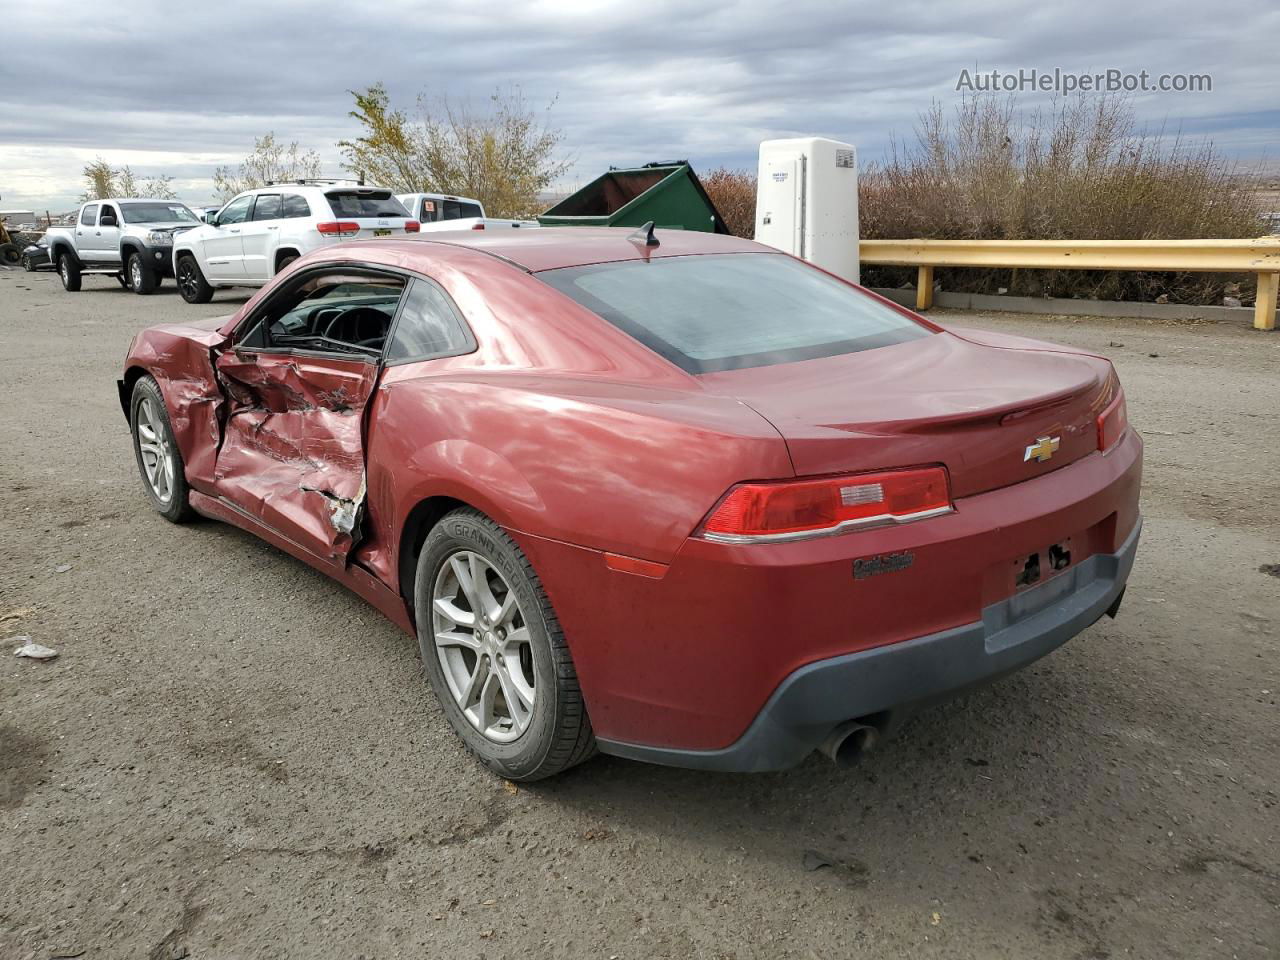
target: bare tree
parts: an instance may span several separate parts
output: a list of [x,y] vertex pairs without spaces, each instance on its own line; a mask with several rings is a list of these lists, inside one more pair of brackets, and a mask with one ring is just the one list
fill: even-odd
[[83,173],[87,186],[80,198],[82,202],[117,197],[145,197],[163,199],[177,199],[172,186],[172,178],[164,174],[139,180],[127,163],[116,169],[100,157],[83,167]]
[[286,145],[276,139],[274,132],[269,132],[262,137],[255,139],[253,151],[240,163],[236,172],[228,167],[218,167],[213,174],[214,187],[221,199],[226,200],[241,192],[274,182],[320,176],[321,159],[314,150],[302,150],[296,140]]
[[[125,191],[122,186],[121,195],[170,200],[176,199],[176,194],[172,187],[172,177],[165,175],[157,175],[135,182],[130,190]],[[127,166],[123,168],[132,179],[132,173]]]
[[362,91],[351,91],[356,107],[350,114],[362,127],[362,136],[339,142],[347,169],[400,192],[438,192],[479,198],[491,216],[525,217],[541,211],[538,197],[570,167],[570,161],[558,154],[564,133],[548,124],[553,100],[540,115],[528,105],[518,87],[493,92],[484,108],[477,110],[468,102],[455,102],[443,97],[434,101],[420,95],[415,118],[393,107],[384,85],[379,82]]

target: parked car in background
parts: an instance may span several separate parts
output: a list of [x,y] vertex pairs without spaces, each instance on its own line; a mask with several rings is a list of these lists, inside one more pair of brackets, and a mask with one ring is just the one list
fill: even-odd
[[210,221],[210,218],[215,216],[221,208],[220,206],[193,206],[191,208],[196,214],[202,222],[206,223]]
[[354,182],[316,179],[277,184],[245,191],[226,203],[208,223],[183,235],[173,249],[173,267],[182,297],[190,303],[208,302],[216,288],[263,285],[299,257],[312,250],[346,240],[417,233],[420,225],[388,190]]
[[35,272],[41,270],[53,269],[53,264],[49,254],[48,241],[42,237],[41,239],[23,248],[21,261],[23,268],[28,272]]
[[[312,252],[231,317],[154,327],[136,335],[118,386],[147,500],[174,523],[199,513],[246,529],[346,585],[418,638],[426,673],[455,732],[486,765],[511,780],[545,778],[600,751],[653,762],[726,771],[781,770],[818,749],[839,763],[851,762],[917,707],[1030,664],[1119,607],[1140,537],[1141,438],[1127,424],[1124,392],[1109,360],[1085,351],[998,333],[945,328],[791,256],[735,236],[652,228],[649,232],[581,227],[375,239]],[[361,641],[355,622],[335,625],[334,644]]]
[[150,294],[165,277],[172,277],[172,251],[175,237],[199,225],[199,218],[182,202],[156,198],[113,198],[91,201],[81,205],[74,226],[48,228],[44,238],[51,260],[58,270],[65,290],[73,292],[80,290],[84,273],[115,275],[124,286],[139,294]]
[[507,228],[535,228],[540,225],[535,221],[488,218],[479,200],[448,195],[428,193],[397,194],[397,199],[420,221],[422,231],[502,229]]

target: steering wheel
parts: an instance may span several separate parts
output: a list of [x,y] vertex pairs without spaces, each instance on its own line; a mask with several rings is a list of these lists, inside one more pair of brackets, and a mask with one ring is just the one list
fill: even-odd
[[360,306],[339,313],[329,320],[320,336],[326,340],[368,350],[376,350],[385,341],[390,321],[384,312],[372,307]]

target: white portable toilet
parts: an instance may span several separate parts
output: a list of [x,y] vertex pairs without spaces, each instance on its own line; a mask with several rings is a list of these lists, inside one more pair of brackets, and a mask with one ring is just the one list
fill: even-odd
[[756,240],[792,254],[855,283],[859,281],[857,164],[855,148],[850,144],[822,138],[797,138],[764,141],[760,144],[755,232]]

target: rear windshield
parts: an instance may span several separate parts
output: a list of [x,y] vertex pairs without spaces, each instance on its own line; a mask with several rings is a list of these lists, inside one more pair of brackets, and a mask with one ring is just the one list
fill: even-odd
[[326,196],[334,215],[338,217],[369,218],[377,217],[410,218],[411,216],[407,209],[387,191],[340,191],[326,191]]
[[185,205],[178,203],[154,202],[131,202],[121,204],[123,219],[128,223],[200,223],[199,218]]
[[783,255],[762,253],[686,256],[599,264],[540,272],[537,276],[691,374],[697,374],[777,364],[855,352],[929,336],[930,330],[868,295],[801,262]]

